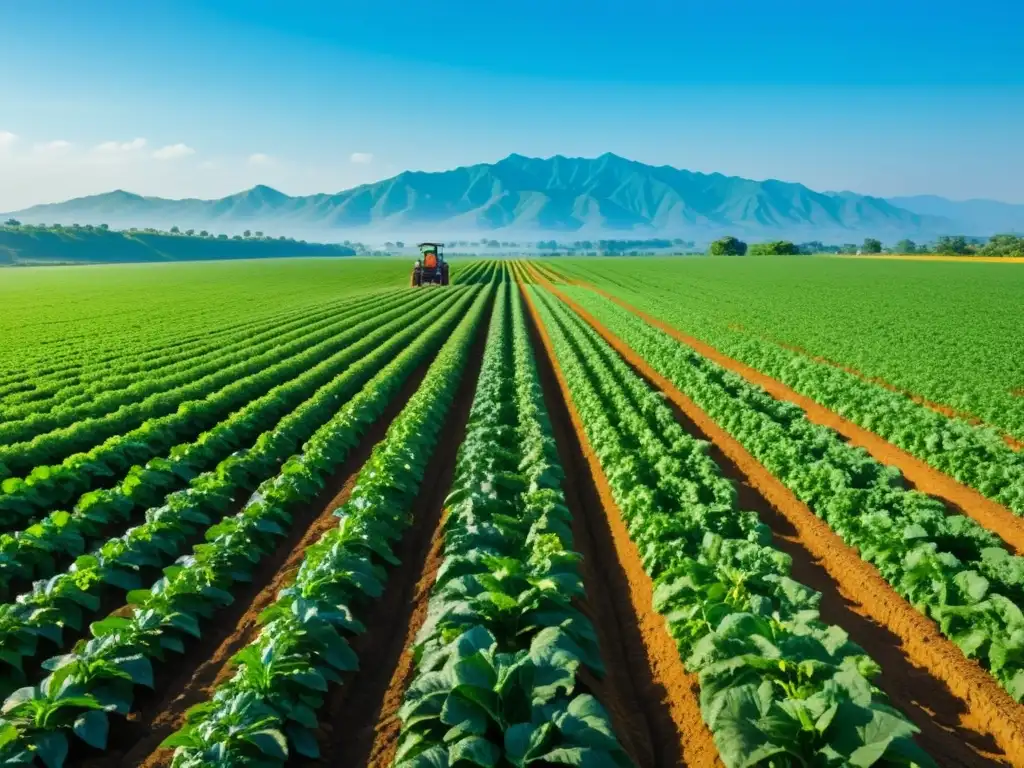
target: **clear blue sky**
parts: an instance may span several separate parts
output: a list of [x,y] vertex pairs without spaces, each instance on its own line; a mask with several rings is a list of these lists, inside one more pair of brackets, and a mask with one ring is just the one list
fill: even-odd
[[431,0],[172,2],[157,0],[5,0],[0,18],[0,65],[5,76],[0,107],[0,210],[121,186],[147,194],[217,196],[261,181],[293,194],[336,190],[412,168],[433,170],[498,159],[508,154],[597,156],[607,150],[645,162],[759,178],[797,180],[817,189],[847,189],[882,195],[923,193],[1024,201],[1024,5],[1015,0],[859,0],[855,3],[766,0],[521,0],[517,3]]

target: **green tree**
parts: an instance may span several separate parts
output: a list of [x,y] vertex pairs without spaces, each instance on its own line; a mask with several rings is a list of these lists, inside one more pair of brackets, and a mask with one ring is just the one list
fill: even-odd
[[1024,237],[1012,234],[998,234],[992,236],[989,240],[978,252],[987,256],[1012,257],[1017,257],[1024,256]]
[[880,240],[873,238],[865,238],[861,247],[862,252],[870,254],[878,254],[882,252],[882,244]]
[[896,243],[892,251],[897,254],[913,254],[917,252],[917,247],[914,241],[907,239],[902,239]]
[[17,227],[21,226],[21,222],[14,218],[10,218],[4,222],[4,225],[10,227]]
[[731,236],[726,236],[711,243],[709,251],[711,255],[744,255],[747,251],[747,244]]
[[749,249],[750,255],[794,255],[800,253],[798,246],[789,241],[774,241],[772,242],[752,244]]
[[251,231],[247,229],[243,233],[242,237],[246,238],[247,239],[251,237]]
[[190,229],[186,230],[185,235],[191,237],[195,235],[195,230],[193,229]]
[[171,234],[180,234],[180,230],[178,226],[174,225],[169,230]]
[[966,237],[961,235],[953,236],[945,235],[939,237],[936,243],[935,249],[936,253],[951,255],[965,255],[970,253],[971,249]]
[[104,223],[102,223],[97,227],[101,230],[105,232],[109,231],[109,225]]
[[207,230],[204,230],[200,231],[199,235],[201,238],[205,238],[209,237],[209,233]]

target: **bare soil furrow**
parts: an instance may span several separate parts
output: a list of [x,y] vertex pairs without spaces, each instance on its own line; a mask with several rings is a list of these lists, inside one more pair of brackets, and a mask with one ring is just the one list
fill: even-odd
[[941,500],[952,510],[968,516],[1000,537],[1016,554],[1024,554],[1024,518],[1018,517],[1009,509],[987,498],[974,489],[964,485],[872,432],[844,418],[808,397],[797,392],[781,382],[719,351],[713,347],[636,308],[610,293],[584,281],[572,281],[576,285],[587,288],[608,299],[725,368],[740,375],[778,399],[791,402],[803,409],[810,421],[833,429],[852,445],[863,448],[878,462],[897,467],[911,487]]
[[232,673],[230,662],[232,656],[255,638],[259,631],[258,616],[276,597],[278,591],[289,583],[301,564],[305,549],[338,522],[332,513],[347,500],[359,471],[406,402],[419,385],[429,365],[427,361],[413,373],[339,469],[334,473],[317,499],[294,515],[289,536],[281,542],[275,552],[260,563],[251,582],[234,591],[235,601],[218,613],[217,621],[206,629],[202,638],[188,645],[185,656],[171,659],[157,670],[154,690],[140,695],[125,727],[111,732],[109,749],[102,758],[88,763],[89,768],[113,766],[168,766],[173,752],[159,748],[159,743],[183,724],[185,711],[195,704],[208,699],[217,683]]
[[[653,587],[612,497],[610,486],[591,447],[547,336],[529,295],[524,292],[533,331],[543,353],[537,355],[546,393],[556,386],[561,396],[547,400],[553,422],[563,423],[561,447],[575,448],[581,465],[574,475],[584,482],[578,487],[585,511],[576,524],[583,528],[576,546],[587,547],[588,535],[593,546],[589,559],[603,579],[594,579],[595,573],[584,572],[591,604],[599,593],[603,595],[615,620],[602,620],[598,630],[606,644],[601,644],[607,666],[621,659],[640,710],[630,719],[616,724],[625,734],[636,735],[635,746],[651,745],[650,766],[720,766],[716,746],[700,715],[696,679],[686,672],[663,618],[653,610]],[[625,704],[629,700],[630,685],[623,683],[618,690]],[[577,460],[571,458],[567,465],[572,468]],[[615,629],[619,629],[620,639],[615,640]]]
[[411,648],[426,616],[430,592],[442,561],[443,503],[453,480],[457,453],[465,435],[471,404],[482,362],[488,322],[482,322],[454,402],[413,507],[413,523],[394,552],[402,565],[389,573],[384,594],[378,599],[366,620],[367,631],[352,641],[361,669],[345,677],[343,684],[334,688],[320,717],[321,726],[318,737],[322,759],[314,761],[293,759],[291,765],[316,766],[343,766],[385,768],[393,762],[401,725],[396,714],[415,671]]
[[[828,610],[839,610],[842,601],[848,601],[852,613],[831,617],[873,654],[872,646],[885,638],[879,632],[889,633],[902,643],[903,663],[884,648],[892,643],[880,642],[878,663],[894,665],[895,682],[886,684],[898,706],[922,728],[923,745],[939,760],[955,742],[943,739],[942,730],[962,741],[981,758],[994,756],[1001,750],[1012,765],[1024,764],[1024,707],[1014,701],[978,663],[965,657],[961,650],[939,633],[938,627],[893,591],[872,566],[864,561],[801,501],[683,393],[569,297],[548,282],[547,287],[599,332],[626,360],[669,399],[718,450],[717,458],[727,458],[778,516],[765,520],[779,532],[782,542],[795,541],[810,555],[804,573],[818,590],[831,581],[835,586]],[[816,583],[810,565],[821,568],[829,577]],[[853,614],[875,623],[879,629],[872,633],[868,624],[854,622]],[[947,754],[968,758],[959,750]]]

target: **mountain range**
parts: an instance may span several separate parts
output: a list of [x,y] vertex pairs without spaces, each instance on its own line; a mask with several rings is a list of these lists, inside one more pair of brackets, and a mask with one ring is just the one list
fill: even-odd
[[530,158],[515,153],[497,162],[460,167],[442,172],[407,171],[387,179],[332,194],[290,196],[264,185],[216,200],[148,198],[121,190],[7,213],[25,223],[106,224],[114,228],[175,226],[235,234],[247,228],[300,237],[338,239],[349,234],[366,239],[411,235],[433,238],[500,232],[502,237],[539,235],[556,238],[673,236],[702,241],[727,233],[755,240],[781,238],[851,243],[869,235],[890,243],[902,237],[926,239],[942,234],[986,235],[1003,231],[1024,230],[1024,206],[981,200],[958,202],[930,196],[887,199],[848,192],[817,192],[801,184],[774,180],[762,181],[648,165],[607,153],[596,158]]

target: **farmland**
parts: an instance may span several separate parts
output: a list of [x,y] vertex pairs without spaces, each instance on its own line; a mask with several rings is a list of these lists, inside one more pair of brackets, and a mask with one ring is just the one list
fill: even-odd
[[406,262],[299,260],[19,270],[0,289],[0,653],[0,761],[9,766],[359,766],[386,767],[937,766],[1024,765],[1024,400],[1020,319],[1024,271],[1013,265],[764,259],[453,261],[451,287],[410,288]]

